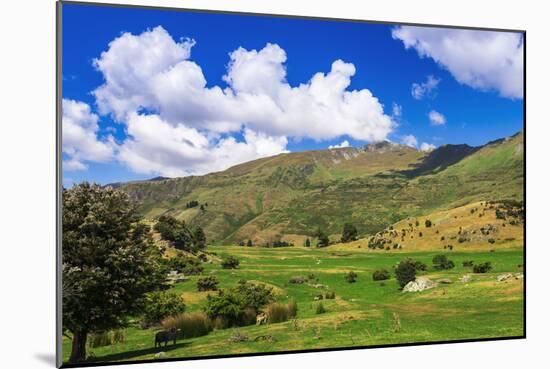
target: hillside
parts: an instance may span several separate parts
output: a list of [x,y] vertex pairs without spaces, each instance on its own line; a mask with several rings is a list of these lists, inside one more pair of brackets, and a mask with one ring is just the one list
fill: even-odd
[[[385,142],[368,145],[362,148],[346,148],[283,154],[238,165],[224,171],[201,176],[126,183],[117,185],[139,203],[145,217],[153,219],[163,214],[169,214],[204,228],[208,239],[215,243],[233,243],[249,239],[260,245],[280,239],[291,240],[298,244],[313,234],[320,227],[336,238],[345,222],[355,223],[361,236],[373,234],[407,217],[416,217],[479,201],[523,198],[523,132],[511,137],[474,148],[464,145],[445,145],[429,153],[421,152],[406,146]],[[197,206],[189,206],[190,201],[196,201]]]

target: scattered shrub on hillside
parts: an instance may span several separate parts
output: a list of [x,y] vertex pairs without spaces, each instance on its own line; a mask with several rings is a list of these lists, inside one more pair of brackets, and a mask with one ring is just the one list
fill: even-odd
[[416,227],[420,226],[419,225],[419,221],[417,219],[415,222]]
[[395,272],[396,278],[399,284],[401,289],[408,283],[415,280],[417,268],[416,267],[416,262],[411,259],[407,258],[399,263],[395,268]]
[[423,235],[423,233],[421,232],[419,232],[419,237],[422,237]]
[[506,218],[506,213],[503,211],[499,209],[496,209],[496,210],[495,214],[497,219],[500,219],[505,220]]
[[185,303],[179,295],[171,292],[160,291],[156,291],[146,295],[146,301],[144,311],[144,325],[147,326],[158,324],[166,317],[176,315],[184,312],[186,307]]
[[196,200],[193,200],[191,201],[186,204],[186,208],[193,208],[198,206],[199,204],[200,203]]
[[345,223],[343,229],[343,230],[341,238],[341,242],[345,243],[357,240],[358,233],[357,229],[353,224],[349,223]]
[[473,272],[476,273],[485,273],[489,272],[492,268],[492,266],[490,262],[484,262],[486,263],[477,264],[473,266]]
[[191,313],[184,313],[162,319],[162,326],[167,330],[174,328],[179,329],[179,338],[184,339],[203,336],[211,332],[214,328],[214,323],[204,312],[195,312]]
[[466,260],[468,261],[463,261],[462,265],[464,266],[462,267],[472,267],[473,265],[473,261],[471,260]]
[[462,236],[458,238],[458,242],[460,243],[469,242],[470,240],[470,239],[466,237],[462,237]]
[[289,279],[289,283],[292,284],[302,284],[306,282],[306,278],[302,276],[294,276]]
[[496,242],[494,238],[489,238],[488,241],[490,244],[494,244]]
[[426,228],[430,228],[432,225],[432,224],[431,220],[427,219],[425,222],[425,226]]
[[330,292],[326,292],[324,298],[327,299],[335,299],[335,295],[336,296],[334,291],[328,291]]
[[179,255],[168,259],[162,259],[168,269],[176,271],[185,275],[197,275],[202,273],[204,269],[199,260],[193,257]]
[[240,264],[239,260],[235,257],[231,255],[227,256],[222,259],[221,265],[223,269],[236,269],[239,265]]
[[236,287],[226,290],[220,290],[216,296],[208,295],[205,311],[209,318],[218,321],[215,325],[225,327],[240,326],[254,323],[257,312],[263,307],[274,301],[274,297],[272,289],[262,284],[255,284],[241,280]]
[[311,242],[309,238],[307,238],[304,243],[305,248],[306,247],[310,247],[311,246]]
[[356,282],[358,276],[356,272],[351,271],[345,275],[345,279],[348,283],[352,283]]
[[440,240],[443,241],[445,240],[445,237],[443,236],[442,235]]
[[390,278],[390,272],[385,269],[379,269],[374,271],[372,276],[374,281],[386,280]]
[[322,314],[326,312],[327,311],[322,302],[320,302],[316,305],[315,309],[315,313],[318,314]]
[[268,318],[269,323],[275,323],[284,322],[288,320],[296,317],[297,313],[297,305],[295,300],[290,300],[287,304],[281,303],[271,303],[265,308],[265,312]]
[[455,265],[453,261],[448,259],[446,255],[440,254],[439,255],[435,255],[432,260],[435,269],[438,270],[446,270],[454,268]]
[[199,278],[197,281],[197,290],[200,291],[214,291],[218,290],[218,286],[219,282],[217,278],[214,276],[208,276],[203,278]]
[[317,236],[318,238],[317,247],[326,247],[328,246],[330,242],[328,236],[323,231],[319,229],[318,232]]

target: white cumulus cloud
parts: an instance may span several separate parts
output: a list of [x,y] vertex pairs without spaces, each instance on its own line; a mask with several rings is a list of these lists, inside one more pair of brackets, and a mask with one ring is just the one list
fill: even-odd
[[63,99],[62,104],[62,151],[69,158],[63,162],[63,168],[67,170],[83,170],[87,169],[86,161],[101,162],[106,162],[112,159],[114,155],[115,144],[113,140],[110,136],[104,140],[98,139],[97,134],[99,130],[98,122],[100,118],[91,111],[90,106],[86,103],[68,99]]
[[424,142],[420,145],[420,150],[426,152],[428,152],[433,150],[437,147],[435,145]]
[[418,144],[418,142],[415,136],[413,135],[406,135],[401,138],[401,142],[405,145],[414,148],[416,148]]
[[[328,72],[315,72],[310,79],[296,85],[290,85],[286,79],[287,53],[278,44],[267,43],[261,50],[250,50],[240,47],[229,53],[229,61],[211,61],[228,65],[223,79],[226,85],[208,85],[200,65],[191,59],[194,40],[184,39],[177,41],[161,26],[137,34],[125,33],[110,42],[107,48],[94,62],[95,68],[103,75],[104,83],[93,91],[99,114],[110,115],[124,127],[129,137],[121,143],[117,159],[135,171],[173,176],[205,173],[257,158],[287,151],[286,146],[289,138],[310,138],[318,141],[334,139],[345,135],[362,141],[380,141],[386,139],[396,126],[394,119],[384,112],[384,106],[368,89],[348,90],[356,69],[353,64],[335,59]],[[242,135],[244,140],[237,140],[234,135]]]
[[425,82],[419,83],[413,83],[411,89],[411,94],[416,100],[420,100],[425,97],[433,97],[438,85],[440,80],[436,78],[429,74]]
[[442,114],[434,110],[433,110],[428,113],[428,116],[431,124],[436,126],[443,125],[446,123],[446,117]]
[[430,58],[449,71],[458,82],[483,91],[492,90],[497,91],[501,96],[509,98],[523,98],[523,53],[524,45],[523,36],[519,33],[469,30],[459,29],[444,29],[429,27],[401,26],[393,29],[392,34],[393,38],[401,40],[407,49],[414,48],[420,56]]
[[348,140],[344,140],[339,144],[333,145],[329,145],[329,147],[327,148],[332,149],[343,148],[350,147],[350,144]]

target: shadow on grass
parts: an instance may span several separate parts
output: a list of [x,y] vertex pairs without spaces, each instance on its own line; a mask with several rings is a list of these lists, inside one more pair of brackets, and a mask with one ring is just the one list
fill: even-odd
[[173,345],[169,345],[165,347],[150,348],[142,349],[111,354],[99,357],[99,356],[94,357],[87,360],[88,363],[99,362],[110,362],[115,361],[128,360],[145,355],[154,354],[160,352],[167,352],[178,349],[183,348],[191,344],[187,342],[183,342]]

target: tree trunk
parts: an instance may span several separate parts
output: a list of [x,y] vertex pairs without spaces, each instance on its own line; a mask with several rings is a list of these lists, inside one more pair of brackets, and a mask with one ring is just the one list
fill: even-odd
[[77,331],[73,333],[72,347],[71,354],[69,360],[70,363],[76,363],[84,361],[86,358],[86,352],[87,332],[83,331]]

